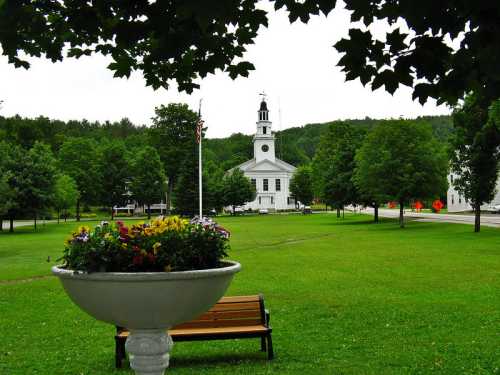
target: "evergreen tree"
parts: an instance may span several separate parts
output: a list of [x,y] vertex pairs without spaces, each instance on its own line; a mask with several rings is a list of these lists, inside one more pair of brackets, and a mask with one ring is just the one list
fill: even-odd
[[475,232],[480,232],[480,223],[481,205],[490,201],[494,198],[500,160],[500,100],[495,101],[488,112],[484,110],[484,104],[478,95],[469,95],[463,105],[455,110],[453,115],[455,132],[451,142],[452,146],[450,150],[451,166],[452,172],[457,176],[452,183],[455,187],[472,205],[475,215]]
[[373,197],[386,196],[398,202],[400,206],[400,226],[404,228],[404,206],[409,203],[410,199],[419,199],[432,198],[439,195],[446,188],[447,158],[440,145],[432,135],[430,126],[411,124],[413,123],[401,120],[382,123],[373,129],[367,136],[356,156],[357,165],[355,178],[362,190],[370,192]]
[[151,205],[161,200],[165,191],[165,176],[159,154],[154,148],[148,146],[137,152],[131,163],[131,176],[130,189],[134,198],[141,204],[147,207],[148,220],[151,218]]
[[[186,157],[182,163],[178,180],[173,197],[173,201],[176,212],[182,215],[192,217],[199,214],[199,188],[198,161],[196,155],[196,147],[192,147],[192,157]],[[216,188],[217,183],[213,181],[204,167],[202,179],[203,210],[202,214],[205,215],[209,213],[211,209],[215,208],[214,196],[217,193],[210,188],[212,187]]]

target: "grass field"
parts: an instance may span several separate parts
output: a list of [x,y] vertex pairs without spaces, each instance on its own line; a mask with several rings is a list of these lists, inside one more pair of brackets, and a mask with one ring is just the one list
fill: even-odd
[[[292,215],[221,218],[220,222],[233,232],[230,258],[241,262],[244,270],[236,276],[228,294],[251,294],[262,292],[270,310],[276,359],[270,362],[260,353],[258,340],[181,343],[174,345],[169,374],[418,374],[500,374],[500,229],[485,228],[477,235],[466,225],[410,222],[405,230],[399,230],[395,221],[385,220],[377,225],[370,223],[370,216],[347,215],[343,221],[328,213],[308,216]],[[57,374],[82,375],[131,374],[131,370],[114,371],[114,327],[96,321],[83,313],[68,299],[57,280],[49,275],[49,269],[61,252],[62,241],[75,224],[46,225],[35,234],[28,228],[17,229],[15,234],[0,233],[0,375]]]

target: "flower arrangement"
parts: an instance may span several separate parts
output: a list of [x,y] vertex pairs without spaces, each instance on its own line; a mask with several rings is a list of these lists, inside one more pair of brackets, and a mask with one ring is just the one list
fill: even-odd
[[119,220],[113,225],[103,221],[92,230],[86,226],[79,227],[65,242],[65,249],[62,259],[64,268],[81,271],[92,272],[163,272],[193,270],[221,267],[221,259],[227,256],[226,251],[229,247],[229,231],[207,218],[195,218],[190,221],[175,217],[160,217],[148,223],[139,223],[128,226]]

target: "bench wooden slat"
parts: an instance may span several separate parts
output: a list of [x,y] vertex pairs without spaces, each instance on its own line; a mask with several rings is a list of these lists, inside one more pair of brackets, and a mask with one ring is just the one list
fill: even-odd
[[237,303],[219,304],[214,305],[209,311],[208,309],[209,312],[220,311],[224,311],[237,310],[235,311],[244,310],[251,310],[260,309],[260,303],[258,302],[245,302],[241,303]]
[[208,312],[203,314],[194,321],[203,320],[221,320],[225,319],[244,318],[248,318],[252,317],[259,318],[261,317],[261,313],[259,309],[253,309],[249,310],[240,310],[220,311]]
[[229,303],[250,302],[260,302],[259,295],[253,295],[251,296],[233,296],[223,297],[216,303],[218,304],[225,303]]
[[251,319],[233,319],[214,321],[192,321],[175,326],[173,329],[178,330],[190,329],[195,328],[208,328],[231,327],[246,326],[259,325],[263,325],[260,319],[249,318]]

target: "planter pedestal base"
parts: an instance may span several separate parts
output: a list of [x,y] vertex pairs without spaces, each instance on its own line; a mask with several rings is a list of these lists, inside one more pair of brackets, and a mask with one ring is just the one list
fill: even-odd
[[169,353],[173,345],[171,337],[167,334],[165,329],[161,330],[135,330],[131,329],[125,345],[126,349],[129,354],[130,365],[137,375],[163,375],[169,364]]

